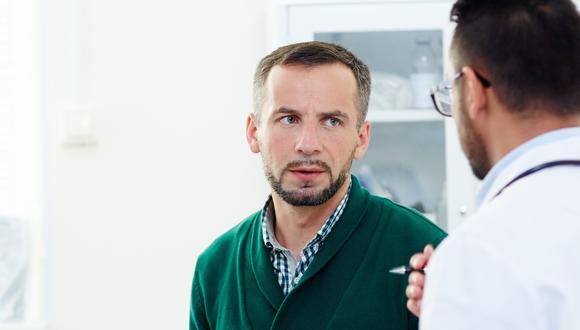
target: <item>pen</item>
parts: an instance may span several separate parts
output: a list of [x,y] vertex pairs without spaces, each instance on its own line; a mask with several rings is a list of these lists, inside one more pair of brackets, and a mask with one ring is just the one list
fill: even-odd
[[414,271],[416,271],[420,272],[424,274],[426,270],[422,269],[415,269],[410,266],[406,265],[402,265],[404,266],[400,266],[392,268],[389,271],[389,273],[402,275],[406,275]]

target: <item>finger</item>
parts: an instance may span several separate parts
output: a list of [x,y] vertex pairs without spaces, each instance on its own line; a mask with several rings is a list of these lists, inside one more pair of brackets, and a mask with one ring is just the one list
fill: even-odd
[[424,287],[424,282],[425,276],[423,273],[419,272],[412,272],[409,276],[409,280],[408,280],[410,284],[420,287]]
[[424,248],[423,253],[428,260],[431,256],[434,250],[433,246],[431,244],[427,244]]
[[424,263],[423,268],[427,267],[434,251],[433,245],[429,244],[425,246],[423,253]]
[[415,269],[421,269],[426,265],[427,261],[424,254],[422,253],[418,253],[414,255],[413,255],[410,260],[410,265]]
[[414,285],[408,285],[405,291],[407,298],[412,299],[421,299],[423,295],[423,291],[422,288]]
[[419,317],[420,315],[420,309],[421,305],[420,301],[416,300],[408,300],[407,302],[407,306],[408,310],[416,316]]

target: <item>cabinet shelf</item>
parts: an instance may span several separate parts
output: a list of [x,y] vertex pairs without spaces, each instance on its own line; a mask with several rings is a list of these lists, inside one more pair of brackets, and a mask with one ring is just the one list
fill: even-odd
[[45,330],[47,329],[47,325],[43,323],[0,323],[0,329],[5,330]]
[[428,109],[408,109],[386,110],[379,110],[369,109],[367,120],[378,123],[399,122],[416,122],[439,121],[443,121],[444,117],[437,113],[436,111]]

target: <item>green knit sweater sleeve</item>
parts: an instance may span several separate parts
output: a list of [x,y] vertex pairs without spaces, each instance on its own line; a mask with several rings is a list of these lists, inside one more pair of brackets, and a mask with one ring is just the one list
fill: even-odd
[[193,280],[191,296],[189,330],[195,330],[210,329],[206,315],[205,307],[202,290],[199,282],[200,278],[196,268]]

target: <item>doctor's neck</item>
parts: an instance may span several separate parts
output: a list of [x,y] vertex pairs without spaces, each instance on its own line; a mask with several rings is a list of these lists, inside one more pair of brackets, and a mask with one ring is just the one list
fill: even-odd
[[500,159],[519,146],[536,137],[549,132],[565,128],[580,127],[580,111],[576,111],[569,115],[564,116],[551,113],[544,111],[524,111],[520,112],[506,111],[501,111],[494,120],[494,123],[489,125],[490,129],[488,136],[488,154],[492,164],[496,164]]

